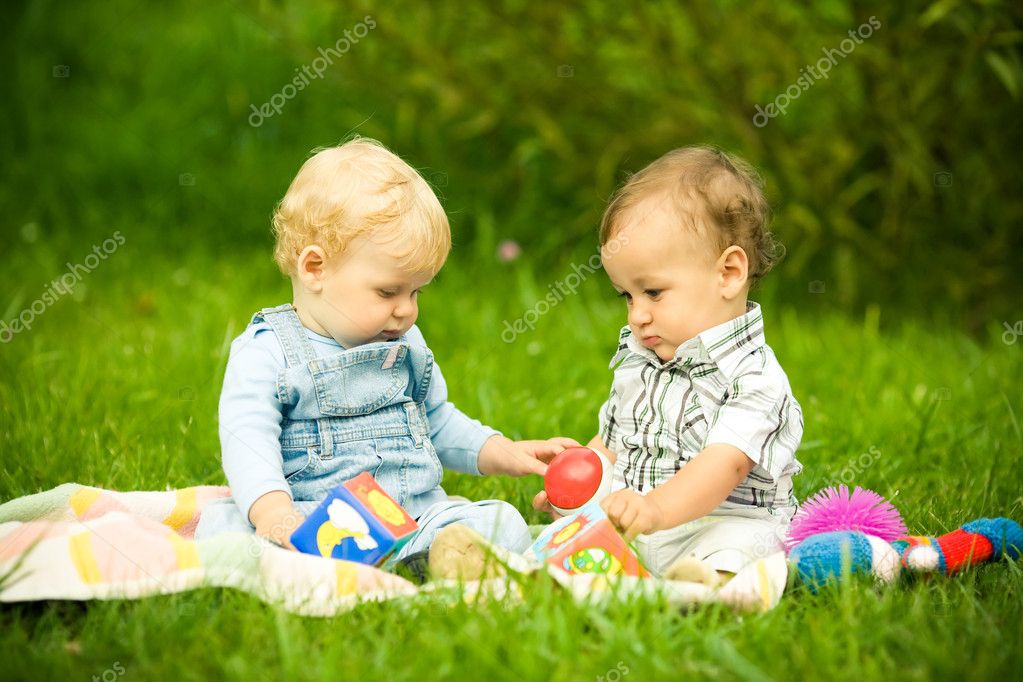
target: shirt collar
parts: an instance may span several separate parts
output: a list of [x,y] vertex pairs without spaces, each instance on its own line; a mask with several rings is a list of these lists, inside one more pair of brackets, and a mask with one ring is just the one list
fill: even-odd
[[627,324],[620,332],[618,349],[609,366],[614,367],[630,353],[638,355],[650,363],[662,369],[678,366],[689,366],[699,363],[714,363],[727,380],[731,378],[742,359],[750,353],[766,345],[761,307],[757,302],[748,301],[746,313],[702,332],[679,346],[671,360],[662,363],[654,351],[644,346],[633,335]]

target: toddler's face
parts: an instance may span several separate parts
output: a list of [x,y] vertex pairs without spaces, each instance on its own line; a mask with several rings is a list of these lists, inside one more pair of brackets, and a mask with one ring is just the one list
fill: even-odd
[[[433,273],[424,271],[410,272],[399,267],[399,262],[384,246],[364,237],[359,237],[351,243],[345,255],[327,262],[320,279],[321,289],[316,293],[305,292],[301,302],[295,301],[301,319],[315,331],[331,336],[346,348],[373,342],[397,339],[409,330],[418,317],[418,292],[433,278]],[[306,314],[315,324],[307,324]]]
[[735,301],[723,295],[721,274],[712,251],[700,236],[679,224],[679,218],[660,202],[649,200],[638,205],[623,217],[622,229],[601,249],[604,268],[616,290],[627,300],[628,324],[636,339],[655,352],[662,361],[671,360],[679,346],[704,331],[735,317]]

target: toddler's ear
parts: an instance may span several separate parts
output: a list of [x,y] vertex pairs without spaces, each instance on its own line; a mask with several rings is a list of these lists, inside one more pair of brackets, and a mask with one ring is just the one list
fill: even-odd
[[717,272],[722,296],[729,300],[743,293],[748,281],[748,257],[744,250],[736,245],[731,245],[722,253],[717,262]]
[[326,259],[324,250],[319,245],[309,245],[304,248],[298,256],[296,268],[298,278],[306,290],[316,293],[322,289],[322,281]]

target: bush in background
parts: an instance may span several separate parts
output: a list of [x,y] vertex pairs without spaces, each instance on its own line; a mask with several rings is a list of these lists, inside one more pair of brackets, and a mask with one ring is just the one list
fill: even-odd
[[[596,223],[608,195],[624,177],[672,147],[701,141],[734,150],[762,169],[776,213],[775,227],[789,254],[763,292],[808,305],[856,310],[875,302],[919,315],[953,317],[974,328],[1018,313],[1022,205],[1020,178],[1023,6],[1011,2],[801,3],[642,3],[625,9],[614,3],[583,2],[564,7],[514,1],[438,6],[404,0],[390,3],[207,3],[188,1],[145,6],[119,0],[87,7],[35,2],[3,9],[5,102],[0,106],[4,223],[0,246],[13,255],[27,232],[70,254],[120,228],[133,243],[151,243],[155,257],[172,258],[192,247],[236,256],[240,246],[269,254],[269,213],[308,151],[356,132],[380,139],[420,167],[442,196],[456,231],[455,262],[492,261],[498,240],[515,238],[535,267],[559,269],[596,251]],[[826,77],[808,71],[829,54],[833,63]],[[271,116],[253,116],[268,103],[280,104]],[[756,117],[774,103],[774,117]]]

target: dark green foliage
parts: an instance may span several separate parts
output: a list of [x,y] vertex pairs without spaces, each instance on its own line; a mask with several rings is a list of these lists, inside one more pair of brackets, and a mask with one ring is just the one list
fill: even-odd
[[[799,3],[576,3],[565,6],[510,1],[493,3],[220,3],[182,2],[152,5],[116,1],[84,7],[41,2],[5,8],[3,70],[7,96],[0,112],[5,230],[0,243],[8,251],[26,222],[69,251],[120,226],[131,241],[177,245],[196,242],[229,254],[241,244],[267,245],[270,210],[309,151],[355,132],[379,138],[421,168],[443,196],[456,232],[455,259],[490,257],[497,239],[516,238],[537,263],[554,265],[592,253],[602,204],[622,178],[674,146],[700,142],[720,145],[745,156],[763,171],[788,257],[765,285],[765,292],[819,308],[861,308],[871,302],[964,322],[974,329],[1019,313],[1013,306],[1023,293],[1018,264],[1023,239],[1020,183],[1022,6],[1013,2]],[[852,32],[872,22],[879,27],[763,127],[754,124],[755,107],[769,104]],[[356,40],[275,115],[253,128],[248,118],[346,33]]]

